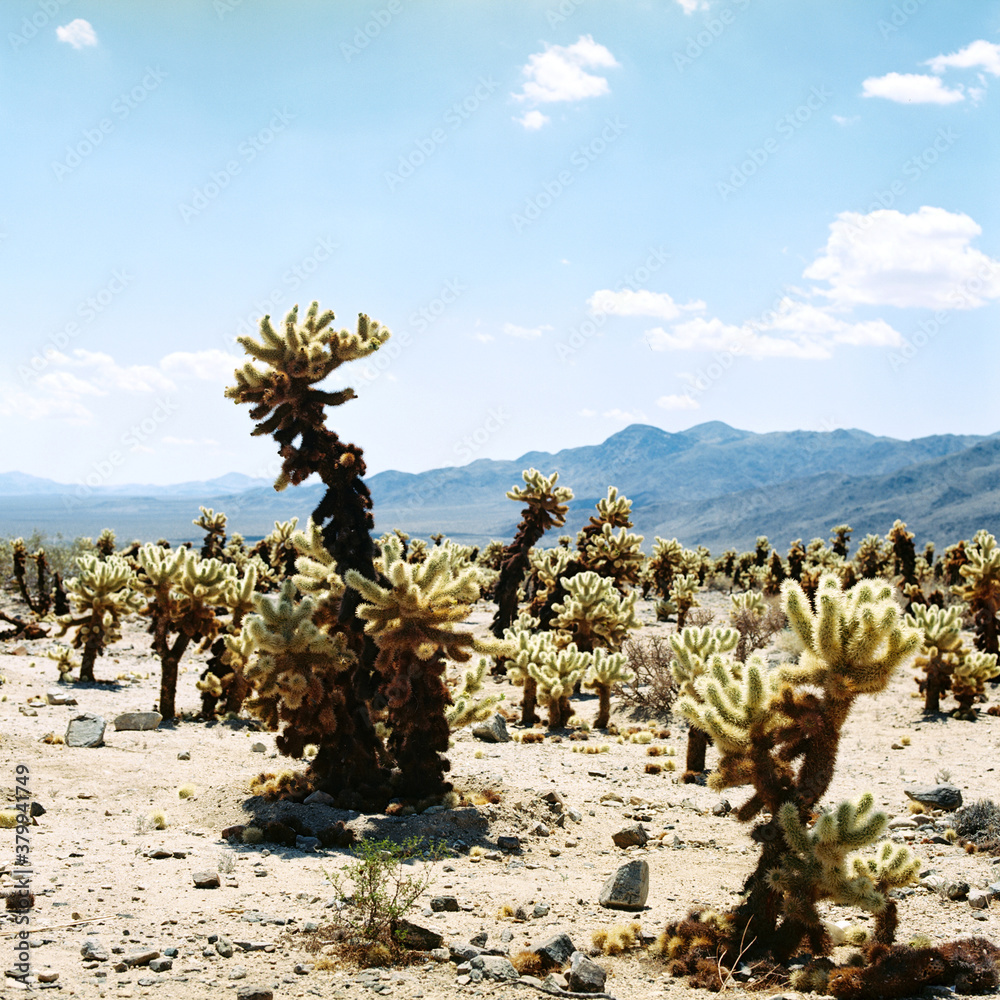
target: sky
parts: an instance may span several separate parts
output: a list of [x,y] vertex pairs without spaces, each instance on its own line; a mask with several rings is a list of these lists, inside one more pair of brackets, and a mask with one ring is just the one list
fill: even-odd
[[350,330],[362,311],[393,332],[381,352],[331,375],[329,388],[354,387],[358,398],[330,411],[329,426],[364,449],[369,471],[426,469],[597,443],[633,422],[679,431],[713,419],[755,432],[855,428],[899,438],[1000,432],[1000,400],[987,375],[998,370],[1000,1],[948,5],[937,0],[285,0],[6,0],[0,7],[0,421],[0,467],[73,484],[170,483],[236,473],[274,477],[278,464],[272,440],[252,437],[249,410],[222,396],[245,357],[236,337],[256,333],[258,319],[317,301]]

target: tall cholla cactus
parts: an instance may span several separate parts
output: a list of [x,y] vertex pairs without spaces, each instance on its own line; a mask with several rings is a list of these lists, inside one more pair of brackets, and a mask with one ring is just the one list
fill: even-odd
[[621,653],[608,653],[602,647],[594,650],[583,680],[583,686],[593,688],[597,691],[599,699],[599,711],[594,724],[597,729],[607,728],[610,717],[610,703],[612,686],[621,683],[630,683],[635,680],[635,673],[628,667],[625,655]]
[[924,711],[937,713],[940,709],[940,697],[950,689],[952,673],[962,661],[961,610],[957,605],[944,609],[931,606],[915,605],[906,620],[910,626],[919,629],[922,637],[922,648],[915,662],[916,667],[923,670],[924,676],[918,679],[918,683],[925,696]]
[[539,626],[539,620],[522,611],[515,623],[504,631],[504,638],[517,646],[507,663],[507,676],[511,683],[523,687],[521,724],[525,726],[533,726],[537,720],[536,710],[537,704],[537,683],[530,669],[530,664],[537,664],[548,651],[554,650],[554,642],[551,633],[534,631]]
[[210,644],[223,626],[214,609],[224,604],[237,575],[235,567],[225,566],[215,559],[203,560],[185,548],[169,551],[151,543],[140,548],[137,559],[141,567],[134,586],[148,599],[142,613],[151,618],[149,630],[153,637],[153,650],[161,660],[160,714],[166,719],[174,719],[176,691],[179,663],[190,642]]
[[94,681],[94,668],[96,657],[103,654],[107,646],[121,638],[121,619],[127,614],[138,611],[144,601],[132,590],[133,574],[125,559],[111,555],[103,562],[93,555],[83,555],[77,558],[79,574],[67,583],[67,591],[75,607],[75,612],[59,617],[59,636],[64,635],[71,629],[76,629],[71,644],[75,649],[81,649],[80,681]]
[[517,591],[529,566],[529,552],[549,527],[561,527],[565,522],[569,501],[574,497],[571,489],[556,486],[558,472],[546,477],[533,468],[522,473],[525,485],[523,489],[515,485],[506,495],[509,499],[526,503],[517,532],[512,542],[505,548],[495,595],[498,608],[491,626],[494,635],[500,638],[506,628],[510,627],[517,615]]
[[552,629],[566,634],[566,641],[573,641],[579,649],[587,653],[599,648],[618,652],[627,639],[630,631],[641,626],[634,609],[639,594],[635,591],[624,598],[615,588],[613,581],[594,572],[585,572],[561,580],[567,595],[565,602],[552,606],[555,613],[551,623]]
[[[571,697],[575,688],[581,681],[591,660],[589,655],[578,650],[574,643],[559,648],[551,641],[542,641],[538,655],[527,662],[527,670],[535,684],[538,701],[547,706],[549,715],[548,726],[554,729],[564,728],[572,715]],[[541,633],[547,640],[549,633]]]
[[675,953],[686,952],[684,969],[693,972],[696,961],[723,948],[734,956],[745,945],[748,958],[766,957],[782,962],[795,953],[804,937],[814,955],[828,954],[832,943],[814,908],[823,897],[865,906],[876,914],[876,940],[889,945],[895,928],[895,904],[883,890],[910,880],[917,868],[908,856],[884,852],[859,864],[846,860],[847,853],[872,842],[885,824],[885,817],[872,812],[868,798],[836,807],[830,820],[821,817],[810,831],[810,817],[833,777],[841,731],[855,698],[884,690],[896,668],[920,647],[920,633],[904,624],[888,582],[864,581],[845,593],[834,575],[824,575],[817,586],[815,613],[798,583],[786,582],[783,588],[784,611],[805,648],[798,664],[770,670],[757,654],[744,665],[716,653],[708,662],[708,672],[695,681],[697,697],[683,696],[678,705],[692,724],[708,733],[719,749],[719,762],[708,783],[716,790],[752,784],[754,793],[735,813],[745,823],[766,812],[770,816],[756,825],[752,837],[763,845],[760,861],[743,888],[741,904],[707,946],[675,927]]
[[195,526],[200,528],[206,533],[201,550],[201,558],[221,558],[225,547],[227,515],[221,511],[217,513],[211,508],[199,506],[200,516],[192,521]]
[[382,550],[382,572],[389,586],[381,586],[352,569],[345,574],[345,583],[358,591],[365,602],[358,607],[358,614],[366,623],[365,630],[374,638],[379,650],[375,666],[382,679],[380,693],[386,698],[392,727],[388,745],[401,771],[401,784],[407,796],[420,800],[445,794],[452,787],[442,779],[450,764],[442,755],[448,750],[449,727],[445,712],[452,701],[444,676],[448,660],[467,663],[474,651],[494,652],[498,644],[486,648],[467,631],[456,631],[479,595],[479,571],[465,563],[465,554],[448,544],[433,548],[423,564],[406,563],[399,538],[389,538]]
[[[706,672],[709,659],[718,654],[728,653],[736,649],[740,638],[738,631],[733,628],[705,628],[688,627],[670,637],[670,644],[674,654],[671,671],[680,696],[701,703],[701,694],[698,682]],[[698,779],[705,769],[706,753],[709,740],[706,730],[692,723],[688,736],[685,772],[681,780],[689,784]]]
[[954,717],[971,721],[976,720],[977,714],[973,705],[978,701],[985,699],[985,682],[1000,676],[1000,668],[996,654],[984,653],[977,651],[965,651],[965,655],[952,674],[952,692],[959,706],[953,713]]
[[972,545],[964,549],[968,560],[958,571],[965,582],[952,588],[953,592],[969,604],[974,619],[975,647],[983,653],[1000,654],[998,639],[1000,632],[1000,621],[997,614],[1000,609],[1000,549],[994,536],[983,529],[974,536]]

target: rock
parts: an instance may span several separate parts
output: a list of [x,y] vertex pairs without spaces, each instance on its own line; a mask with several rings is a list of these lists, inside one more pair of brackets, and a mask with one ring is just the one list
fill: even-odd
[[159,712],[129,712],[117,716],[114,721],[116,731],[148,731],[155,730],[163,719]]
[[482,953],[482,949],[478,946],[468,943],[464,943],[456,942],[448,945],[449,958],[457,964],[467,963]]
[[499,713],[495,713],[487,720],[474,724],[472,728],[473,737],[482,741],[490,743],[504,743],[512,740],[506,728],[505,719]]
[[484,978],[499,981],[514,981],[519,979],[519,974],[507,957],[482,954],[477,956],[469,962],[473,970],[478,969],[482,972]]
[[231,958],[234,952],[234,947],[232,942],[227,938],[220,935],[218,939],[215,943],[216,952],[223,958]]
[[497,837],[497,846],[500,850],[508,853],[512,853],[520,851],[520,838],[514,835],[501,835]]
[[533,919],[539,919],[547,916],[550,911],[549,905],[545,903],[535,903],[532,912]]
[[916,829],[919,825],[913,817],[903,816],[898,816],[889,821],[888,829],[892,830],[901,829],[905,830],[910,829]]
[[86,939],[84,943],[81,947],[81,956],[86,961],[105,962],[109,960],[109,955],[107,950],[103,943],[97,938],[92,937]]
[[168,971],[172,968],[173,960],[168,957],[162,957],[151,960],[149,963],[150,970],[158,973]]
[[643,860],[634,860],[620,866],[616,872],[607,879],[600,893],[599,902],[602,907],[628,910],[639,910],[643,908],[648,897],[649,883],[649,864]]
[[727,799],[722,799],[712,807],[711,812],[713,816],[726,816],[732,811],[732,807]]
[[273,990],[258,986],[245,986],[238,989],[236,994],[237,1000],[273,1000]]
[[904,789],[906,796],[912,800],[924,805],[939,809],[954,810],[962,806],[963,800],[962,792],[956,786],[949,784],[942,784],[931,787]]
[[609,802],[624,803],[624,800],[622,796],[616,792],[609,791],[604,793],[600,796],[599,803]]
[[989,908],[990,900],[990,893],[982,891],[969,892],[968,901],[969,905],[974,909],[985,909]]
[[615,845],[620,848],[625,848],[633,846],[644,846],[647,842],[649,838],[647,833],[640,823],[631,823],[623,827],[611,836]]
[[198,888],[216,888],[220,886],[220,879],[217,872],[207,871],[199,871],[192,874],[194,885]]
[[190,751],[184,750],[177,753],[177,759],[182,761],[186,761],[191,759],[191,755]]
[[49,705],[62,705],[73,706],[78,704],[77,700],[72,693],[58,688],[53,688],[46,691],[46,700]]
[[240,965],[233,966],[228,975],[228,980],[238,980],[246,978],[247,974],[246,968]]
[[310,853],[314,853],[320,845],[319,839],[315,837],[296,835],[296,849],[303,852]]
[[153,960],[160,957],[160,951],[153,949],[143,951],[135,952],[125,957],[124,962],[129,967],[136,967],[148,965]]
[[250,752],[257,753],[265,753],[267,748],[264,743],[260,742],[255,742],[250,748]]
[[404,918],[400,918],[397,922],[396,927],[397,933],[402,934],[407,947],[418,950],[429,950],[440,948],[443,942],[443,936],[436,930],[426,927]]
[[551,832],[550,828],[545,823],[538,822],[531,830],[531,834],[541,837],[546,837],[550,836]]
[[303,925],[302,930],[306,933],[316,933],[319,929],[319,923],[315,921],[306,920]]
[[556,967],[561,968],[571,957],[576,949],[567,933],[560,933],[542,942],[531,946],[529,950],[541,958],[547,967]]
[[566,974],[566,978],[571,992],[599,993],[604,991],[607,974],[605,970],[582,953],[578,951],[572,955],[570,968]]
[[460,908],[457,898],[453,896],[435,896],[430,901],[430,907],[435,912],[458,912]]
[[969,883],[962,881],[957,881],[946,885],[945,894],[948,899],[955,901],[961,900],[967,898],[969,894],[970,888]]
[[28,648],[22,645],[11,650],[9,655],[20,656],[28,656]]
[[59,977],[59,972],[53,971],[42,971],[37,974],[38,981],[41,983],[53,983],[57,981]]
[[87,712],[74,717],[69,721],[64,739],[66,746],[84,748],[99,747],[103,745],[106,722],[101,716]]
[[330,806],[335,801],[333,796],[321,790],[316,790],[305,798],[303,801],[304,804],[318,804]]

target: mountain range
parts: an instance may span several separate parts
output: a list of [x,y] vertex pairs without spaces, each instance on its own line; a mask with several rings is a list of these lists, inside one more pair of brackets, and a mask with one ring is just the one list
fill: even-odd
[[[655,535],[678,538],[686,545],[704,544],[714,551],[749,548],[762,533],[781,551],[795,538],[827,537],[834,524],[851,523],[856,540],[869,531],[884,535],[897,517],[907,522],[919,545],[931,540],[940,547],[981,529],[1000,530],[1000,435],[938,435],[905,441],[852,430],[753,433],[711,421],[674,434],[648,425],[632,425],[596,445],[566,449],[556,453],[531,452],[509,461],[481,459],[464,466],[437,469],[417,474],[387,471],[369,477],[378,532],[399,528],[421,538],[439,530],[458,541],[481,545],[491,538],[511,539],[521,507],[504,496],[528,467],[559,473],[559,483],[574,490],[565,533],[579,530],[612,484],[633,501],[634,531],[645,536],[648,551]],[[121,540],[198,540],[200,532],[190,524],[200,504],[228,512],[229,529],[252,539],[267,533],[275,521],[297,516],[303,524],[322,494],[323,484],[308,484],[276,494],[268,481],[232,473],[212,480],[164,486],[75,487],[13,472],[0,475],[0,536],[29,535],[35,528],[50,536],[97,535],[103,527],[113,527]]]

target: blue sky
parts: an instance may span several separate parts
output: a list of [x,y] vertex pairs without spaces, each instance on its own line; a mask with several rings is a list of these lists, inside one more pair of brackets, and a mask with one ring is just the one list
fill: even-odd
[[997,370],[1000,231],[995,181],[1000,139],[1000,3],[846,0],[563,0],[519,2],[181,0],[167,3],[8,0],[0,8],[0,218],[2,471],[14,469],[71,483],[173,482],[234,472],[274,475],[274,445],[251,437],[249,413],[221,395],[242,355],[234,337],[255,330],[257,317],[316,299],[349,328],[363,310],[394,332],[381,354],[340,371],[360,397],[331,413],[330,425],[364,448],[370,471],[422,469],[598,442],[634,421],[674,431],[716,418],[752,431],[854,427],[897,437],[1000,431],[1000,408],[986,373]]

